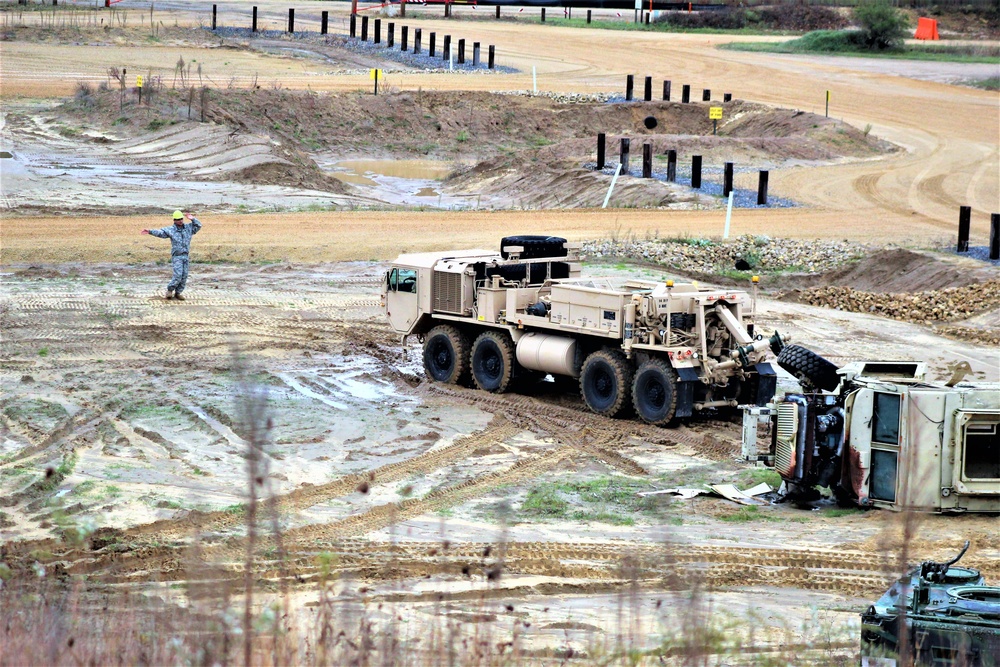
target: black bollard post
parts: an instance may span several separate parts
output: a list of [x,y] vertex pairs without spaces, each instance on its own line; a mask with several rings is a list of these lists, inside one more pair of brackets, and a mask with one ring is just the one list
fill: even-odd
[[473,42],[473,58],[472,63],[473,67],[478,67],[480,64],[480,42]]
[[650,25],[650,14],[651,13],[647,12],[645,18],[645,25],[648,26]]
[[349,21],[349,36],[354,39],[357,35],[357,16],[351,13]]
[[691,86],[685,83],[682,88],[682,103],[690,103],[690,92]]
[[389,22],[387,26],[387,47],[391,49],[394,45],[394,22]]
[[732,94],[730,93],[724,93],[723,102],[731,102],[732,100]]
[[217,26],[217,5],[213,4],[212,9],[212,31],[216,30]]
[[630,101],[633,99],[634,75],[628,74],[626,82],[626,101]]
[[374,35],[373,40],[374,44],[381,44],[381,19],[376,18],[374,21]]
[[587,12],[586,23],[590,25],[592,18],[592,12],[593,11],[589,10]]
[[723,196],[727,196],[733,191],[733,185],[734,163],[726,161],[724,169],[724,177]]
[[957,246],[957,252],[968,252],[969,246],[969,240],[971,220],[971,206],[961,206],[959,213],[958,241]]
[[404,25],[405,26],[401,26],[400,36],[401,42],[401,51],[406,51],[408,47],[408,35],[409,27]]
[[546,18],[546,10],[543,6],[541,9],[541,22],[545,22]]
[[692,158],[692,164],[691,187],[697,189],[701,188],[702,157],[699,155],[694,155]]
[[500,19],[501,15],[501,8],[498,4],[495,8],[495,15],[496,19]]
[[989,258],[992,260],[1000,259],[1000,213],[991,213],[991,220],[990,247]]
[[445,35],[443,39],[442,50],[442,59],[446,61],[449,60],[449,54],[451,46],[451,35]]
[[642,169],[643,173],[643,178],[652,178],[652,144],[647,142],[643,144],[643,165]]
[[759,172],[759,177],[757,201],[757,205],[762,206],[767,204],[768,196],[768,185],[769,173],[766,169]]
[[669,101],[671,96],[671,81],[667,80],[663,80],[663,101]]
[[676,182],[676,174],[677,150],[667,150],[667,156],[668,160],[667,165],[667,180],[670,182]]
[[429,57],[435,57],[436,53],[436,33],[432,31],[429,35]]
[[644,83],[644,100],[648,102],[652,100],[652,76],[646,76]]
[[419,28],[414,28],[414,39],[413,54],[419,54],[421,49],[421,36],[422,30]]
[[445,11],[444,15],[446,19],[451,17],[451,3],[447,0],[445,0]]
[[288,14],[288,21],[287,32],[294,35],[294,9],[289,7]]
[[711,93],[710,89],[703,89],[703,92],[702,101],[710,101],[711,99]]
[[488,69],[495,69],[495,45],[489,45],[488,54]]
[[321,34],[325,35],[328,34],[328,11],[322,11],[321,16]]
[[630,143],[630,139],[626,138],[621,138],[620,143],[620,154],[621,174],[628,174],[629,170],[628,165],[629,161]]
[[369,18],[366,14],[366,16],[362,16],[361,23],[361,40],[366,43],[368,39],[368,30]]
[[604,170],[606,159],[606,133],[599,133],[597,137],[597,161],[596,170]]
[[465,39],[463,38],[458,40],[457,64],[465,64]]
[[252,22],[251,29],[253,33],[257,32],[257,10],[258,10],[257,6],[253,6],[252,11]]

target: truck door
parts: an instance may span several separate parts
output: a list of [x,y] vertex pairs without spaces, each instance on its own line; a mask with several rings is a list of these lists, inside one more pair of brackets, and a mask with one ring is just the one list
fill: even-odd
[[386,274],[385,295],[385,302],[386,314],[392,328],[397,332],[403,334],[408,334],[418,315],[417,270],[404,267],[394,267]]

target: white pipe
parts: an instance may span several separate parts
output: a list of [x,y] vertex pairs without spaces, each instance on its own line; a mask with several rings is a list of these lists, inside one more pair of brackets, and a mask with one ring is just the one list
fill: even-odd
[[452,45],[449,43],[449,71],[453,71],[454,66],[453,57]]
[[622,164],[619,162],[616,168],[616,170],[602,206],[602,209],[606,209],[609,202],[610,197],[614,188],[622,167]]
[[532,69],[533,84],[533,88],[534,94],[538,94],[537,77],[536,66],[533,66]]
[[731,190],[728,196],[728,203],[723,236],[724,239],[728,239],[730,232],[730,227],[733,204],[733,197],[735,191]]

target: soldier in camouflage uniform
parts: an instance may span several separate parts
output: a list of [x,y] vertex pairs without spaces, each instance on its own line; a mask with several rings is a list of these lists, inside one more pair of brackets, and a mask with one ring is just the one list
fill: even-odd
[[[167,288],[166,299],[184,300],[182,293],[185,288],[188,274],[190,244],[193,235],[199,231],[202,226],[199,220],[188,213],[183,213],[178,210],[173,213],[173,225],[159,229],[143,229],[141,234],[147,234],[162,238],[169,238],[172,244],[171,255],[171,260],[173,271],[173,277]],[[191,221],[188,225],[183,222],[185,218]]]

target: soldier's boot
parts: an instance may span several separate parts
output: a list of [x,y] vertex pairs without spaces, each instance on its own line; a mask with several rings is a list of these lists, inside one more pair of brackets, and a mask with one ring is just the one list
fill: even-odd
[[185,300],[185,299],[180,293],[176,293],[174,297],[177,300]]
[[175,291],[171,289],[167,289],[165,298],[167,299],[171,299],[175,298],[174,292]]

